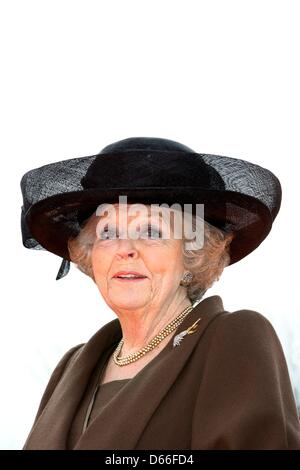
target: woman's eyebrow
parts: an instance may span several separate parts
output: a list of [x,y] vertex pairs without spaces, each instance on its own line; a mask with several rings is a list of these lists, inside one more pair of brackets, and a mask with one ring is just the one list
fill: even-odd
[[[145,225],[153,224],[157,223],[161,221],[164,223],[169,223],[170,218],[165,214],[160,213],[158,217],[156,213],[155,215],[151,217],[150,215],[148,219],[143,219],[140,221],[134,219],[128,222],[127,220],[127,225],[134,223]],[[115,222],[114,220],[105,218],[105,219],[99,221],[98,223],[101,228],[107,228],[109,224],[111,226],[115,226]]]

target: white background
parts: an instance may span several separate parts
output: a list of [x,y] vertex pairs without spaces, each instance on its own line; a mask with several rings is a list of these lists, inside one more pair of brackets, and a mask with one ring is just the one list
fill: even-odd
[[98,153],[107,144],[120,139],[137,136],[163,137],[179,141],[201,153],[211,153],[245,159],[268,168],[280,178],[283,190],[282,206],[269,237],[248,258],[226,269],[220,280],[206,295],[220,294],[227,310],[247,308],[259,311],[272,322],[284,347],[297,400],[300,405],[299,234],[298,210],[299,194],[299,130],[300,96],[299,47],[300,39],[298,1],[258,1],[140,0],[80,1],[2,0],[0,9],[1,81],[1,226],[1,334],[0,338],[1,384],[0,414],[1,418],[0,445],[1,449],[18,449],[22,447],[31,427],[42,393],[57,362],[70,347],[86,341],[105,323],[115,317],[101,298],[93,282],[72,266],[69,275],[60,281],[55,280],[61,259],[47,252],[27,250],[22,245],[20,227],[21,192],[19,183],[23,174],[30,169],[55,161]]

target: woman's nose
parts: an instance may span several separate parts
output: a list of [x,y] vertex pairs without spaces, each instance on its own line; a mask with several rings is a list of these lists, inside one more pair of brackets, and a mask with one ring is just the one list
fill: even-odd
[[125,240],[119,240],[119,245],[117,251],[117,256],[121,258],[126,258],[128,257],[135,258],[138,256],[138,252],[137,251],[134,247],[131,241],[127,239],[123,239]]

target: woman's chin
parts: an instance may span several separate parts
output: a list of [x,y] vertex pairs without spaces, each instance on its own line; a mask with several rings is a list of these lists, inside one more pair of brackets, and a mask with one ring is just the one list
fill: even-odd
[[119,308],[130,309],[135,309],[140,308],[146,305],[147,304],[148,296],[142,294],[141,292],[137,293],[131,291],[131,292],[115,294],[115,295],[110,294],[110,302],[112,302],[115,306]]

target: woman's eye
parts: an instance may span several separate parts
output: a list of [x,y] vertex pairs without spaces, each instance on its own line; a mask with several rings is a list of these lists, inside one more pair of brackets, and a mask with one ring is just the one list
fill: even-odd
[[146,238],[154,239],[158,239],[161,238],[161,231],[158,229],[154,227],[150,226],[147,226],[149,227],[145,229],[143,233],[147,234]]
[[101,230],[100,237],[98,237],[102,240],[106,240],[115,238],[116,236],[115,232],[105,229],[102,232]]
[[[145,239],[159,239],[163,236],[160,230],[154,227],[150,226],[149,226],[140,232],[140,238]],[[112,231],[114,230],[109,230],[106,228],[100,232],[99,237],[100,240],[110,240],[118,238],[118,232]]]

